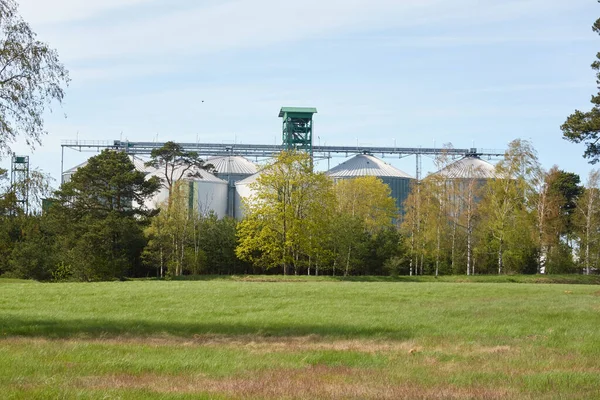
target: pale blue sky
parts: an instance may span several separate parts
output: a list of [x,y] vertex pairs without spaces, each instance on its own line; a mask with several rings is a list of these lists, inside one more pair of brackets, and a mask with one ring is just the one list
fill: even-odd
[[[134,141],[165,140],[214,142],[279,143],[281,125],[277,116],[280,106],[309,106],[318,108],[314,126],[322,144],[390,146],[415,147],[451,142],[457,147],[502,148],[513,138],[531,139],[545,168],[555,165],[585,177],[592,167],[581,157],[584,147],[563,141],[559,126],[575,108],[590,109],[589,98],[596,90],[593,70],[589,67],[600,47],[600,39],[590,28],[600,13],[600,7],[595,0],[305,0],[301,2],[266,0],[21,0],[21,13],[43,40],[57,48],[72,77],[63,108],[46,118],[50,134],[33,153],[20,143],[13,147],[19,153],[31,154],[32,163],[60,178],[60,143],[62,139],[113,140],[122,138]],[[65,169],[79,163],[91,154],[65,153]],[[414,176],[414,157],[392,163]],[[425,171],[434,167],[424,159]],[[344,159],[332,159],[332,167]]]

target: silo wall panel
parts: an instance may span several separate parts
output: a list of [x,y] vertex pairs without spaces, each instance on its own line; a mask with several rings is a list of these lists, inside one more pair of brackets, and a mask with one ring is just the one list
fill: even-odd
[[226,182],[209,182],[193,181],[193,189],[194,199],[193,203],[197,210],[202,215],[208,215],[211,211],[215,213],[219,219],[227,216],[227,202],[228,186]]
[[236,219],[240,220],[244,218],[244,201],[249,199],[255,194],[255,190],[251,188],[249,184],[243,184],[239,185],[236,185],[235,189],[235,213],[234,215]]
[[403,204],[406,199],[410,193],[411,187],[411,179],[406,178],[386,177],[379,177],[382,181],[390,187],[391,191],[391,195],[394,199],[396,203],[396,206],[400,214],[404,214]]

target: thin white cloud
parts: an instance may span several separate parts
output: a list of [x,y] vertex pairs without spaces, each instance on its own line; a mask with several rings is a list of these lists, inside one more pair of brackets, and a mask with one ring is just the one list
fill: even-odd
[[83,85],[92,82],[99,82],[116,80],[129,78],[133,77],[140,78],[150,77],[166,73],[172,74],[176,69],[175,65],[168,64],[156,63],[152,64],[148,63],[144,64],[122,64],[120,63],[104,67],[83,67],[71,68],[70,77],[74,86]]
[[574,35],[568,32],[561,36],[555,32],[522,32],[517,35],[497,36],[486,35],[478,36],[437,36],[388,37],[377,41],[377,46],[384,47],[413,48],[429,48],[452,47],[478,46],[508,44],[547,44],[583,42],[594,41],[597,39],[594,35]]
[[76,21],[94,17],[107,11],[134,6],[142,6],[153,2],[156,0],[50,0],[19,0],[19,9],[24,18],[30,23],[35,25],[46,24],[52,24]]
[[[265,46],[308,39],[320,39],[329,35],[419,25],[456,24],[461,26],[513,19],[563,10],[567,6],[571,8],[581,5],[585,0],[560,1],[518,0],[503,1],[457,0],[450,2],[446,0],[306,0],[302,2],[295,2],[276,0],[232,0],[217,3],[191,4],[189,9],[179,9],[157,15],[149,12],[127,21],[107,21],[102,25],[70,25],[58,24],[52,29],[44,30],[49,42],[58,47],[64,58],[70,60],[124,57],[130,58],[155,56],[166,57],[185,54],[205,54],[224,50],[258,48]],[[47,10],[51,19],[75,19],[93,15],[120,6],[136,6],[141,8],[150,0],[112,0],[102,3],[97,1],[59,0],[60,7],[43,6],[37,13],[44,14],[45,7],[61,9],[75,5],[73,10],[51,18],[52,10]],[[34,4],[34,0],[27,0],[25,4]],[[75,4],[86,4],[87,9]]]

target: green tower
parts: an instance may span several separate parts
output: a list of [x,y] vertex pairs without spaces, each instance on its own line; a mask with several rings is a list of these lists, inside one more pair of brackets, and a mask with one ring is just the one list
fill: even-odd
[[287,150],[293,149],[308,152],[312,157],[313,151],[313,119],[312,121],[313,114],[317,113],[317,108],[288,107],[282,107],[278,116],[283,119],[283,144]]

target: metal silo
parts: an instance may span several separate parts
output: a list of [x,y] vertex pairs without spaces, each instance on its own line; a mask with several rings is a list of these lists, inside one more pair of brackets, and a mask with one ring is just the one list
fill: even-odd
[[402,211],[402,204],[408,196],[410,192],[411,182],[415,179],[408,174],[383,161],[376,157],[366,154],[359,154],[329,170],[326,174],[335,180],[344,179],[349,179],[366,176],[374,176],[380,179],[391,188],[391,196],[395,199],[398,210]]
[[234,208],[235,206],[234,216],[238,219],[242,219],[244,216],[243,201],[249,199],[253,196],[255,191],[252,187],[252,184],[255,183],[260,175],[260,172],[252,175],[242,180],[235,183],[235,195]]
[[[200,214],[204,215],[213,212],[220,218],[226,217],[228,184],[227,182],[206,171],[197,168],[193,168],[183,174],[182,180],[188,183],[188,203],[190,208],[194,207]],[[165,186],[166,181],[163,170],[157,170],[147,175],[147,179],[156,176],[160,178],[163,183],[163,187],[149,200],[144,204],[149,208],[156,208],[168,199],[168,190]],[[177,167],[173,176],[180,176],[182,167]]]
[[467,156],[450,164],[432,175],[444,177],[449,180],[477,180],[479,184],[484,184],[489,179],[493,179],[497,177],[497,174],[494,166],[476,156]]
[[448,165],[430,176],[438,178],[448,189],[449,200],[453,202],[457,205],[462,212],[470,201],[479,202],[481,198],[481,188],[491,179],[499,177],[494,166],[476,156],[467,156]]
[[222,156],[220,157],[213,157],[208,159],[206,163],[213,165],[214,169],[213,171],[214,175],[228,182],[228,188],[226,214],[232,217],[237,217],[236,196],[236,183],[245,179],[252,175],[257,173],[257,166],[246,158],[239,156]]

